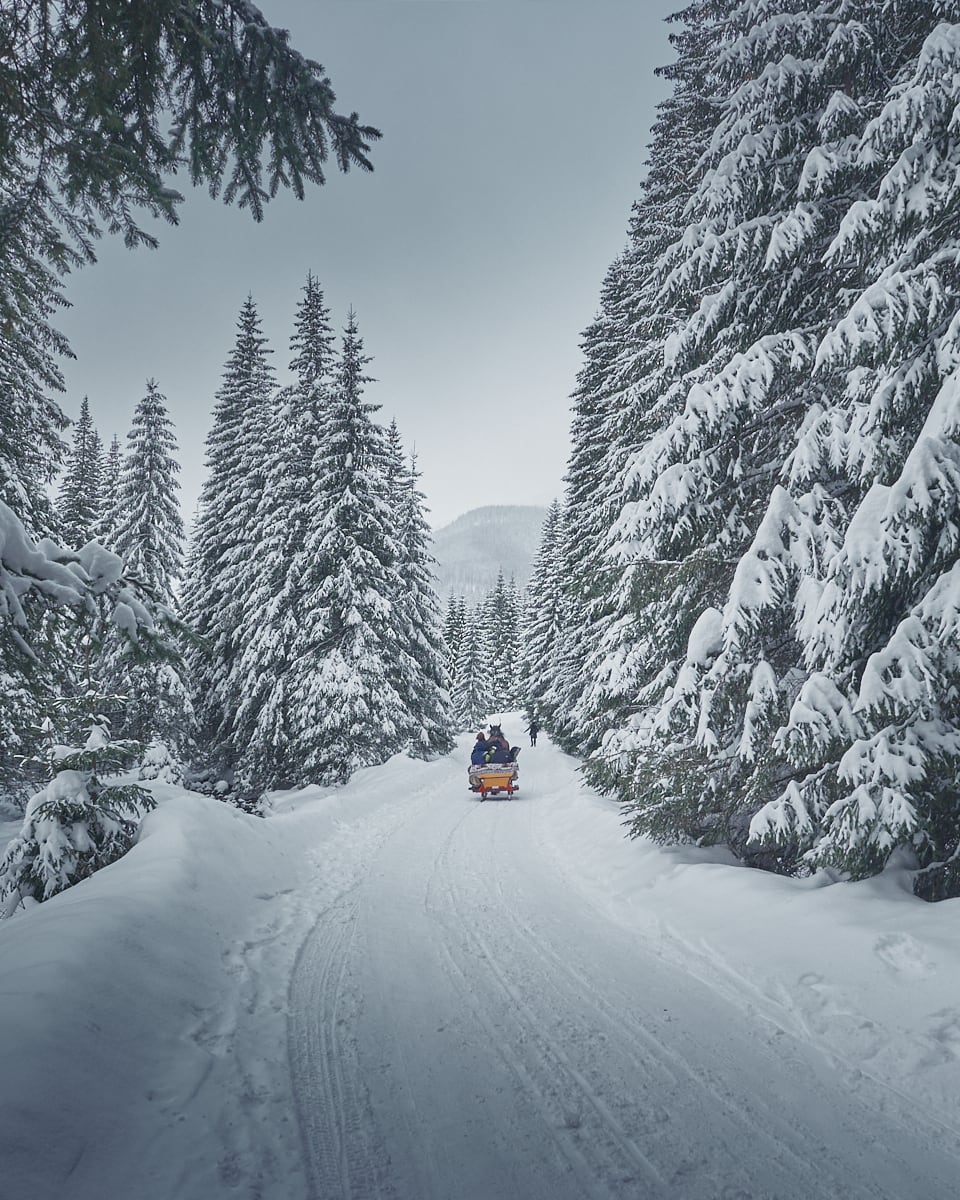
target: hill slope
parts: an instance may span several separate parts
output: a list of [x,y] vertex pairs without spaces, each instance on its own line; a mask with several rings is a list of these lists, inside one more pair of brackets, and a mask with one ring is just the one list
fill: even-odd
[[433,553],[437,561],[436,576],[439,595],[444,602],[451,592],[463,596],[472,604],[483,598],[494,586],[500,569],[507,579],[514,577],[521,588],[527,585],[540,541],[546,509],[538,506],[489,506],[469,511],[434,533]]

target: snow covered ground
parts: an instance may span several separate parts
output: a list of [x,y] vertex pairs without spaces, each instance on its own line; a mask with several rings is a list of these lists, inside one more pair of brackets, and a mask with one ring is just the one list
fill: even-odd
[[357,775],[347,788],[285,794],[265,822],[215,801],[157,786],[162,802],[127,858],[54,900],[0,925],[0,1196],[140,1200],[366,1200],[605,1200],[610,1197],[691,1200],[921,1199],[954,1197],[960,1186],[960,930],[958,901],[929,906],[915,900],[900,869],[858,886],[781,879],[742,869],[717,852],[668,851],[623,839],[616,808],[581,787],[575,764],[544,741],[523,753],[520,795],[481,804],[464,787],[467,737],[458,756],[427,765],[400,758]]

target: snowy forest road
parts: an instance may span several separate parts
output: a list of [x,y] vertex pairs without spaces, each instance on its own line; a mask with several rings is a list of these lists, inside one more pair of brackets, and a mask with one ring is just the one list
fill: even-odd
[[960,941],[953,902],[930,906],[912,897],[908,872],[853,886],[785,879],[738,867],[724,850],[664,849],[625,841],[615,807],[582,789],[575,762],[544,742],[521,756],[521,791],[514,799],[480,802],[466,789],[467,736],[451,757],[425,764],[403,757],[357,773],[346,786],[279,794],[267,821],[172,785],[156,785],[160,801],[128,856],[0,927],[0,1200],[612,1200],[953,1200],[960,1192]]
[[[296,959],[288,995],[288,1048],[310,1200],[641,1200],[808,1200],[818,1198],[913,1200],[954,1195],[960,1174],[955,1145],[889,1088],[831,1059],[786,1021],[757,1010],[747,988],[740,997],[694,975],[637,931],[593,903],[574,866],[551,849],[551,796],[577,786],[574,762],[543,743],[523,756],[522,790],[515,799],[479,802],[466,790],[463,765],[457,756],[422,769],[425,785],[404,796],[389,768],[370,778],[362,816],[341,828],[341,841],[357,851],[348,871],[342,858],[327,852],[324,906]],[[315,846],[317,871],[323,875],[325,845]]]

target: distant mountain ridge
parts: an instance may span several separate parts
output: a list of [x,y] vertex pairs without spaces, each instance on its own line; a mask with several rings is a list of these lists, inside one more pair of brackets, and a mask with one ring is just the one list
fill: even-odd
[[432,552],[437,561],[435,573],[439,595],[444,604],[451,593],[465,597],[469,604],[477,604],[494,586],[501,569],[506,579],[513,577],[521,589],[528,583],[540,543],[543,523],[548,509],[538,506],[489,506],[471,510],[434,532]]

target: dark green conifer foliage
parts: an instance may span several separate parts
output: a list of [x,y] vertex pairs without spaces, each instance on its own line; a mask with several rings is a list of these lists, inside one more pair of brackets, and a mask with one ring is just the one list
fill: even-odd
[[258,8],[244,0],[152,0],[148,5],[120,0],[61,0],[56,4],[11,0],[0,11],[0,373],[0,495],[35,534],[54,532],[44,489],[56,471],[62,451],[59,432],[67,422],[49,394],[64,390],[56,359],[70,349],[51,324],[56,307],[64,305],[59,276],[93,258],[95,242],[103,231],[121,234],[128,245],[156,243],[142,222],[145,216],[175,222],[182,197],[171,185],[174,173],[185,166],[191,182],[246,208],[259,220],[269,199],[288,186],[300,198],[307,183],[321,185],[329,158],[341,169],[370,169],[368,152],[379,131],[337,111],[333,89],[321,66],[292,48],[287,31],[270,26]]
[[246,207],[259,219],[268,200],[285,186],[302,198],[305,183],[323,184],[325,164],[331,152],[339,169],[370,168],[367,152],[378,131],[336,112],[334,93],[321,67],[292,48],[287,31],[270,26],[256,7],[244,0],[156,0],[147,6],[111,0],[63,0],[55,6],[18,0],[4,9],[5,52],[0,79],[5,100],[0,121],[0,177],[4,182],[0,255],[11,250],[32,223],[31,251],[61,267],[90,252],[91,241],[103,227],[122,234],[129,244],[154,241],[138,224],[138,208],[173,221],[181,196],[168,185],[171,175],[185,162],[193,184],[205,183],[213,194]]

